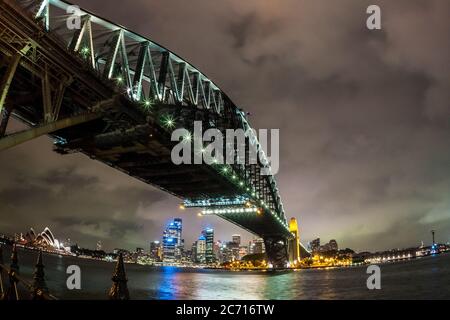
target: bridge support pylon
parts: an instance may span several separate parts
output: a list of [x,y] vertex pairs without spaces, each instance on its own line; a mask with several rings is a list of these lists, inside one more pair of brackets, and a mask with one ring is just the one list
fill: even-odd
[[286,268],[288,263],[288,241],[286,238],[279,236],[275,237],[265,237],[264,240],[265,247],[267,256],[269,261],[272,265],[274,269]]

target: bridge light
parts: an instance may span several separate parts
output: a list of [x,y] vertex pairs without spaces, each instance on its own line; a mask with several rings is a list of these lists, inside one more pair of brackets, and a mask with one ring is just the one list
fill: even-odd
[[232,177],[233,181],[234,180],[237,178],[234,174]]
[[89,49],[88,47],[83,47],[81,51],[83,55],[84,54],[88,54],[90,50]]
[[192,138],[192,135],[190,133],[186,133],[188,134],[184,135],[183,140],[187,142],[191,142]]
[[240,181],[242,182],[239,182],[239,185],[242,186],[244,185],[244,182]]
[[123,78],[120,76],[115,79],[120,83],[124,82],[123,81]]
[[166,115],[162,120],[163,124],[166,128],[173,128],[175,125],[175,121],[170,115]]
[[226,167],[225,166],[222,170],[222,172],[227,173],[228,172],[228,168]]
[[147,108],[151,106],[151,101],[147,100],[146,100],[144,102],[145,107],[147,107]]

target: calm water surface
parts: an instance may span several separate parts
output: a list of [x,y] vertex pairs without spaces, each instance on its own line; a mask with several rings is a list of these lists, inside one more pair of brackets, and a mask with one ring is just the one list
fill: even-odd
[[[341,269],[319,270],[304,270],[288,272],[235,272],[204,270],[192,270],[169,267],[159,268],[127,264],[126,268],[131,299],[450,299],[450,254],[437,256],[408,261],[381,265],[381,290],[368,290],[366,286],[366,267],[356,267]],[[52,294],[61,299],[106,299],[108,290],[111,285],[111,279],[114,263],[95,261],[52,255],[44,255],[44,260],[47,284]],[[70,291],[66,286],[66,267],[74,264],[80,266],[82,273],[82,289]],[[37,252],[19,251],[19,261],[21,274],[31,280]],[[9,265],[9,250],[5,250],[4,261]]]

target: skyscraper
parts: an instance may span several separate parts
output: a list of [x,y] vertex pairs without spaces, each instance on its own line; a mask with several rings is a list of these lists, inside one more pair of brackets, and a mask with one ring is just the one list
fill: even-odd
[[169,223],[166,229],[163,234],[163,258],[165,262],[175,262],[181,260],[182,238],[182,219],[176,218]]
[[261,254],[265,252],[264,240],[261,238],[254,238],[253,240],[249,242],[249,246],[248,248],[249,254]]
[[236,235],[232,235],[232,242],[236,243],[239,246],[241,243],[241,235],[235,234]]
[[336,240],[333,239],[329,241],[329,246],[330,250],[334,251],[338,251],[338,245]]
[[320,238],[318,238],[314,240],[309,243],[310,248],[312,252],[315,252],[319,251],[320,245]]
[[202,233],[205,238],[206,243],[204,244],[206,245],[205,250],[205,262],[209,264],[215,262],[214,247],[214,229],[210,228],[206,228]]
[[248,254],[248,247],[246,246],[239,246],[239,260],[240,260],[245,256]]
[[195,241],[192,245],[191,250],[191,261],[195,263],[196,261],[197,263],[197,243],[199,242]]
[[253,253],[258,254],[259,254],[265,253],[265,249],[264,240],[262,238],[258,238],[254,240],[254,246]]
[[154,241],[150,243],[150,258],[154,260],[155,261],[161,261],[162,252],[161,251],[161,245],[160,241]]
[[197,246],[196,250],[197,258],[197,262],[202,263],[204,263],[206,260],[206,239],[204,235],[202,234],[197,241]]

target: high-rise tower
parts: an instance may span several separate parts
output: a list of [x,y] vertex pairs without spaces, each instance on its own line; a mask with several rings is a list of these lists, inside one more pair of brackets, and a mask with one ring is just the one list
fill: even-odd
[[215,262],[214,247],[214,229],[210,228],[205,228],[207,229],[203,230],[203,234],[205,238],[206,243],[205,258],[207,264]]
[[182,219],[176,218],[170,222],[163,234],[163,257],[164,261],[173,262],[181,260],[182,240]]

